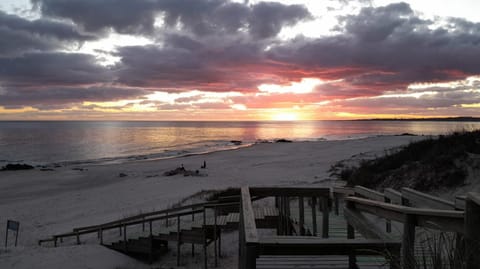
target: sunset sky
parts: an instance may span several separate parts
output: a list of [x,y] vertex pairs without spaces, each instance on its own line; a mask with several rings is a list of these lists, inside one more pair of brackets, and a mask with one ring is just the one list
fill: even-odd
[[267,2],[259,1],[195,0],[1,0],[0,5],[0,120],[290,120],[480,116],[480,0],[409,1],[369,0],[287,0]]

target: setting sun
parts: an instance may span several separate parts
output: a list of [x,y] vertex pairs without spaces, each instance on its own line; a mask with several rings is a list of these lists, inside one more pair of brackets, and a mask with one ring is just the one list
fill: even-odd
[[272,120],[279,121],[294,121],[298,120],[298,116],[297,113],[287,112],[280,112],[282,113],[277,113],[272,116]]

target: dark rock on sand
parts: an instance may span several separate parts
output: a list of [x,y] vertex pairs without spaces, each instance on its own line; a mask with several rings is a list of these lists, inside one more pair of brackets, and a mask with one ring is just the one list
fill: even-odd
[[186,171],[184,167],[182,166],[183,167],[179,167],[173,170],[168,171],[164,173],[164,176],[171,176],[179,174],[184,174],[185,170]]
[[186,176],[208,176],[205,174],[199,172],[201,171],[197,170],[193,171],[191,170],[187,170],[182,166],[183,167],[179,167],[173,170],[168,171],[163,174],[165,176],[183,175]]
[[292,140],[282,139],[278,139],[274,141],[276,142],[274,143],[292,143],[293,141]]
[[34,169],[34,167],[28,164],[8,164],[5,166],[1,168],[0,171],[8,171],[23,170],[27,170]]
[[54,169],[50,168],[41,168],[40,171],[54,171]]

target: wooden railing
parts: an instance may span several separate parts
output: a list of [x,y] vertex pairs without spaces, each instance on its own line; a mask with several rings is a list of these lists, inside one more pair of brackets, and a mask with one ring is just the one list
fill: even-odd
[[275,197],[275,204],[279,211],[279,224],[278,235],[292,235],[290,204],[291,199],[298,199],[298,226],[299,228],[298,235],[305,235],[305,200],[309,199],[310,203],[312,224],[311,222],[312,231],[312,235],[317,236],[317,206],[319,206],[322,212],[322,229],[321,233],[323,238],[328,238],[329,234],[329,215],[330,193],[330,188],[298,188],[264,187],[250,187],[249,191],[251,195],[265,198],[268,197]]
[[[152,212],[138,215],[98,225],[89,226],[74,228],[72,232],[63,233],[54,235],[47,239],[42,239],[38,241],[39,245],[46,242],[53,242],[55,247],[60,239],[62,242],[64,238],[75,237],[77,244],[80,244],[80,236],[88,234],[97,234],[101,244],[103,244],[103,232],[114,229],[119,229],[119,235],[126,237],[125,232],[127,227],[142,224],[142,231],[145,231],[145,226],[148,225],[151,231],[152,223],[164,220],[167,226],[170,219],[179,219],[179,217],[190,216],[195,220],[195,215],[200,214],[205,215],[205,211],[208,209],[215,209],[215,211],[220,208],[228,206],[238,206],[238,202],[220,203],[209,202],[207,203],[201,203],[184,206],[176,208]],[[156,215],[164,214],[160,216]]]
[[[401,260],[402,268],[406,269],[415,268],[414,253],[415,227],[423,227],[444,232],[453,232],[457,234],[457,241],[456,251],[464,251],[461,255],[465,259],[464,263],[467,269],[477,268],[480,263],[480,230],[478,226],[480,222],[480,193],[470,193],[466,196],[457,196],[454,202],[407,188],[402,188],[401,192],[388,188],[382,193],[356,186],[354,190],[354,194],[344,197],[345,205],[344,213],[349,225],[353,224],[362,234],[374,238],[388,238],[388,235],[382,233],[375,229],[370,229],[365,218],[359,213],[363,212],[387,219],[386,233],[391,233],[390,220],[403,223],[402,246],[402,255]],[[464,238],[465,245],[461,246]],[[383,195],[384,201],[380,201]],[[456,252],[455,255],[460,255]]]
[[[285,197],[320,197],[324,202],[327,207],[324,215],[328,215],[328,206],[330,198],[330,190],[326,188],[309,189],[285,188],[275,188],[261,189],[244,187],[241,192],[242,196],[240,215],[239,238],[239,269],[252,269],[256,268],[256,259],[261,255],[349,255],[350,268],[355,268],[355,255],[391,255],[390,261],[392,269],[399,268],[395,257],[399,257],[400,246],[400,242],[384,237],[380,236],[377,232],[373,232],[375,239],[339,239],[321,238],[313,236],[295,236],[283,235],[263,237],[258,235],[257,229],[253,212],[253,208],[250,197],[251,193],[274,196],[277,197],[276,202],[281,212],[283,207],[288,207],[288,199],[285,203]],[[361,219],[357,218],[355,214],[352,214],[352,224],[356,227],[370,225],[360,225]],[[299,208],[301,213],[302,205],[301,200],[299,200]],[[328,231],[328,217],[325,225]]]
[[168,221],[168,214],[176,213],[187,210],[194,210],[201,209],[206,206],[215,204],[220,202],[218,201],[213,201],[209,202],[198,203],[166,209],[155,211],[139,214],[108,222],[100,224],[88,226],[78,227],[73,229],[73,232],[81,232],[87,230],[97,230],[103,227],[107,227],[111,225],[126,223],[132,221],[141,220],[150,217],[161,215],[165,216]]

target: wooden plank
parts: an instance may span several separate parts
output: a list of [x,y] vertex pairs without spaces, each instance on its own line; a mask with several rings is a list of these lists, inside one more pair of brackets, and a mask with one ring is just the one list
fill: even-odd
[[359,212],[353,209],[345,208],[344,211],[344,215],[349,225],[353,226],[356,230],[360,232],[365,238],[370,239],[391,240],[388,235],[385,234],[378,229],[375,224],[371,223],[366,217]]
[[456,232],[462,234],[464,233],[464,218],[454,218],[442,217],[430,216],[416,215],[417,219],[417,224],[418,226],[432,229],[439,230],[446,232]]
[[310,188],[306,187],[292,188],[270,187],[253,187],[249,189],[252,196],[264,196],[268,197],[275,196],[296,197],[301,196],[306,197],[325,196],[329,197],[330,193],[330,188]]
[[355,192],[354,188],[344,187],[334,187],[333,186],[332,191],[335,195],[336,193],[340,194],[349,195],[354,195],[355,193]]
[[384,200],[384,194],[374,190],[361,186],[356,185],[354,189],[355,191],[355,196],[359,196],[377,201],[379,201],[383,202]]
[[263,219],[265,218],[264,209],[262,208],[256,208],[255,207],[254,212],[255,219]]
[[455,210],[455,203],[438,197],[421,192],[408,188],[402,188],[402,196],[408,200],[411,206],[422,207],[436,209],[451,210]]
[[347,255],[355,251],[356,254],[361,255],[378,255],[391,248],[397,248],[400,246],[400,242],[396,241],[372,240],[358,239],[325,239],[316,237],[302,236],[277,236],[275,237],[265,237],[260,239],[259,244],[259,255],[317,255],[321,253],[323,255]]
[[392,204],[402,205],[402,196],[401,192],[395,190],[391,188],[386,188],[384,191],[384,193],[385,197],[389,199]]
[[456,196],[455,199],[455,209],[458,210],[465,210],[466,206],[466,196],[464,195],[462,196]]

